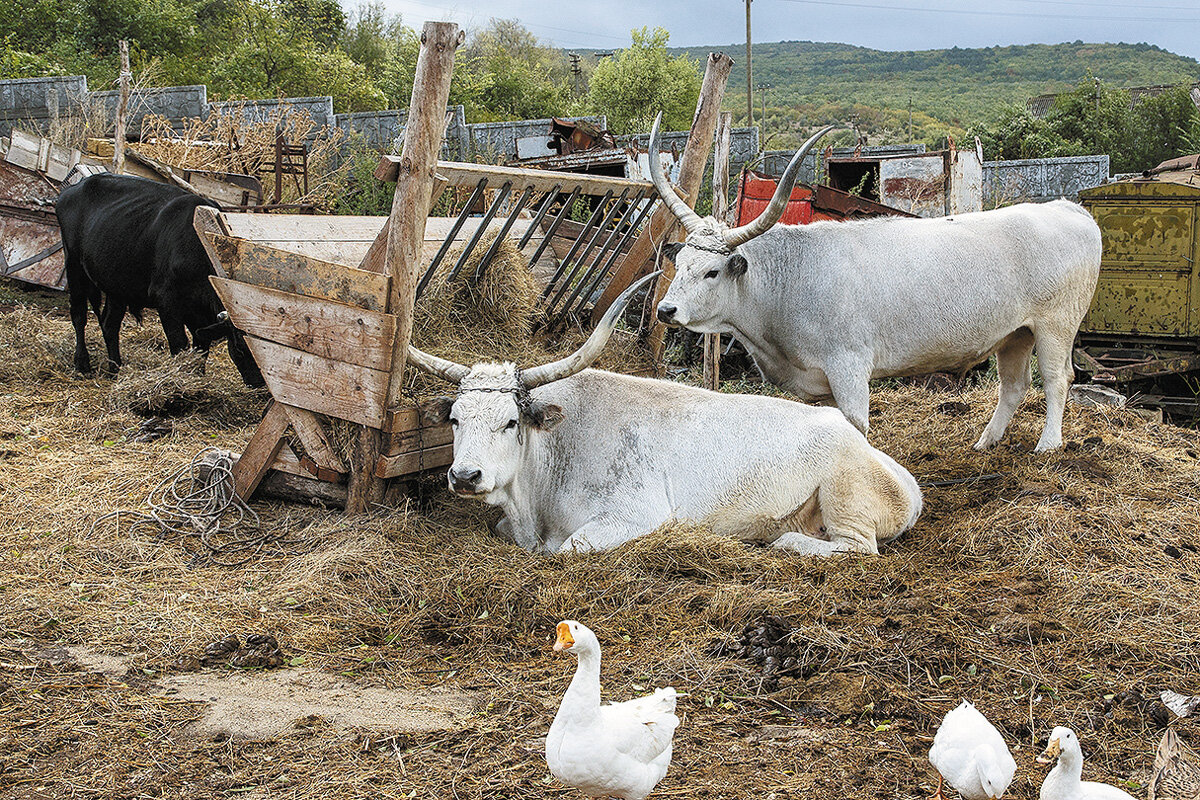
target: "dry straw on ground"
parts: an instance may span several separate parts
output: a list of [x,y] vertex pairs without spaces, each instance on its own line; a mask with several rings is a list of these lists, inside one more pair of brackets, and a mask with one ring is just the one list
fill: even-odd
[[[317,797],[576,798],[548,778],[539,747],[574,663],[550,654],[552,626],[561,618],[583,619],[601,636],[605,695],[622,698],[668,683],[685,693],[673,767],[655,797],[917,798],[929,794],[935,779],[924,758],[936,721],[962,697],[971,698],[1007,735],[1020,769],[1010,796],[1033,799],[1045,769],[1032,763],[1053,724],[1072,725],[1084,741],[1085,777],[1126,784],[1140,797],[1161,728],[1152,700],[1161,689],[1200,692],[1200,606],[1195,601],[1200,551],[1200,442],[1195,432],[1147,422],[1132,411],[1068,408],[1066,448],[1049,456],[1032,454],[1042,420],[1040,395],[1023,403],[1007,440],[985,455],[969,449],[994,404],[994,384],[957,393],[888,387],[873,397],[871,440],[928,483],[997,476],[926,489],[926,512],[916,527],[878,555],[809,560],[727,541],[687,523],[674,524],[606,555],[536,557],[514,547],[487,529],[494,513],[428,485],[425,503],[358,520],[318,509],[258,503],[266,526],[286,529],[293,540],[239,570],[192,564],[178,542],[108,529],[89,533],[91,519],[111,509],[138,505],[147,487],[209,444],[240,450],[252,431],[211,409],[177,419],[173,437],[145,445],[120,438],[139,418],[110,399],[111,381],[69,378],[69,361],[59,377],[5,383],[0,411],[0,623],[4,627],[0,692],[0,776],[22,796]],[[388,736],[340,734],[318,719],[301,720],[294,735],[264,742],[188,740],[179,733],[204,705],[156,694],[153,685],[227,632],[276,634],[289,656],[358,685],[445,687],[477,693],[477,712],[463,731]],[[713,653],[765,613],[785,618],[801,665],[769,691],[755,662]],[[55,645],[83,645],[128,658],[132,668],[121,678],[82,671],[47,654]],[[163,358],[150,326],[125,342],[132,364]],[[70,340],[68,320],[23,310],[20,324]],[[208,370],[219,381],[236,382],[236,371],[218,349]],[[1186,719],[1177,724],[1184,739],[1200,741],[1200,727]]]

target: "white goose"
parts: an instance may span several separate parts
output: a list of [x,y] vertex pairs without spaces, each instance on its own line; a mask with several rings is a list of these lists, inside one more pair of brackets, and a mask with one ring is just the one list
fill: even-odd
[[552,774],[562,782],[578,789],[590,797],[617,797],[623,800],[643,800],[666,774],[672,757],[672,738],[679,721],[675,714],[676,692],[670,687],[656,690],[653,694],[625,702],[600,705],[600,648],[595,633],[575,620],[558,623],[555,651],[574,653],[578,659],[577,669],[549,731],[546,742],[546,760]]
[[970,702],[963,700],[959,706],[947,713],[935,736],[929,755],[929,762],[939,771],[939,783],[935,798],[943,800],[942,789],[943,778],[967,800],[997,800],[1003,796],[1012,781],[1016,768],[1016,764],[1001,734]]
[[1077,736],[1071,729],[1059,726],[1052,730],[1046,749],[1037,759],[1038,763],[1047,764],[1057,761],[1056,766],[1048,773],[1041,786],[1039,800],[1135,800],[1127,792],[1107,784],[1081,780],[1083,761],[1082,751]]

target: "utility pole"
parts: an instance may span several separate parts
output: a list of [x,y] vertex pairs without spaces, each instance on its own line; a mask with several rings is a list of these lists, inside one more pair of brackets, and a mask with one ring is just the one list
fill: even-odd
[[912,143],[913,137],[912,108],[912,98],[911,95],[908,99],[908,141]]
[[751,0],[745,0],[746,32],[746,86],[747,116],[747,126],[752,127],[754,123],[753,116],[752,87],[751,42]]
[[569,53],[568,55],[571,65],[570,70],[574,78],[576,94],[578,94],[580,81],[582,72],[580,64],[580,55],[577,53]]
[[760,124],[763,128],[761,136],[765,137],[766,107],[766,97],[769,90],[773,88],[772,84],[763,82],[757,85],[756,90],[760,92],[761,106],[762,111]]

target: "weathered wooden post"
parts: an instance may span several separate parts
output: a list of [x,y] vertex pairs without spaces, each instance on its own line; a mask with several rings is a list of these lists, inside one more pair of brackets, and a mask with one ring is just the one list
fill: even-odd
[[[677,184],[684,194],[684,201],[693,208],[699,194],[708,157],[711,148],[724,90],[734,60],[723,53],[710,53],[688,141],[681,160]],[[668,209],[660,204],[635,240],[619,269],[615,271],[593,312],[592,321],[596,323],[621,292],[635,280],[648,273],[654,261],[657,246],[668,239],[677,222]],[[667,271],[658,283],[661,288],[656,294],[659,298],[669,284],[668,274],[673,274],[671,266],[665,265]],[[656,360],[661,357],[662,326],[657,326],[657,344],[653,346]]]
[[[432,203],[431,192],[433,188],[456,50],[463,40],[463,34],[455,23],[426,22],[421,35],[421,46],[410,104],[391,215],[381,236],[386,236],[385,273],[392,279],[387,311],[396,318],[385,410],[394,411],[402,394],[407,347],[411,335],[416,283],[425,224]],[[346,513],[363,513],[370,503],[383,501],[384,479],[377,475],[377,465],[386,433],[364,425],[360,429],[350,468]]]
[[115,173],[120,174],[124,172],[125,152],[126,143],[127,111],[130,95],[132,78],[129,60],[129,46],[127,41],[121,40],[119,44],[120,61],[121,65],[119,76],[119,94],[115,122],[113,163]]
[[[732,112],[725,111],[720,114],[716,137],[712,185],[713,199],[712,215],[718,220],[727,221],[729,164],[731,140]],[[703,387],[714,390],[718,389],[720,381],[720,334],[705,334],[703,341]]]

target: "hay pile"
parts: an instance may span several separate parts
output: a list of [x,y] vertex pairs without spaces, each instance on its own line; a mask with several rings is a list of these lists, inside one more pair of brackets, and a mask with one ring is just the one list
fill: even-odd
[[[586,339],[584,332],[571,329],[551,342],[534,330],[540,320],[541,290],[527,266],[527,258],[509,238],[502,241],[479,282],[473,278],[482,258],[497,237],[490,233],[474,248],[458,275],[451,278],[449,274],[461,255],[462,247],[448,253],[415,307],[413,343],[424,351],[468,365],[484,361],[512,361],[525,368],[568,355]],[[630,372],[648,372],[653,368],[647,349],[635,332],[618,328],[595,367]],[[442,380],[408,369],[406,395],[417,400],[446,393],[446,386]]]
[[[574,663],[550,655],[553,626],[561,618],[583,619],[601,636],[606,696],[629,697],[651,686],[672,684],[684,693],[674,765],[656,796],[701,798],[833,794],[854,799],[923,797],[935,781],[923,758],[938,719],[965,695],[1005,732],[1020,768],[1010,796],[1031,799],[1045,770],[1032,763],[1053,724],[1071,724],[1084,740],[1086,777],[1124,784],[1140,796],[1163,719],[1151,700],[1163,689],[1200,692],[1200,606],[1195,600],[1200,554],[1200,442],[1195,432],[1147,422],[1131,411],[1069,408],[1064,450],[1045,456],[1031,453],[1040,431],[1041,397],[1025,401],[1005,442],[984,455],[969,449],[994,407],[995,384],[957,393],[888,387],[873,396],[871,439],[927,483],[1000,475],[926,490],[926,512],[915,528],[876,556],[808,560],[719,538],[697,526],[679,522],[606,555],[535,557],[490,533],[486,510],[430,487],[428,504],[358,520],[295,506],[257,504],[266,528],[287,531],[293,544],[272,546],[256,563],[236,570],[190,563],[180,543],[89,526],[101,512],[140,504],[146,488],[206,445],[243,448],[252,426],[218,430],[199,414],[177,421],[173,437],[146,445],[113,436],[138,421],[130,411],[96,404],[111,388],[98,380],[16,385],[0,409],[0,550],[4,556],[1,661],[13,665],[0,682],[0,767],[7,782],[59,797],[85,787],[111,796],[320,797],[402,796],[538,798],[568,794],[547,778],[539,747]],[[391,736],[338,734],[319,720],[304,721],[293,736],[263,742],[187,741],[179,733],[203,705],[156,696],[153,686],[229,632],[270,632],[290,657],[361,686],[442,687],[477,692],[479,712],[464,732]],[[48,648],[81,644],[128,659],[129,671],[118,678],[45,663]],[[1183,739],[1200,743],[1200,727],[1190,719],[1177,723]],[[792,662],[766,675],[766,646]],[[746,628],[763,640],[737,650]],[[237,374],[223,357],[209,369]]]

